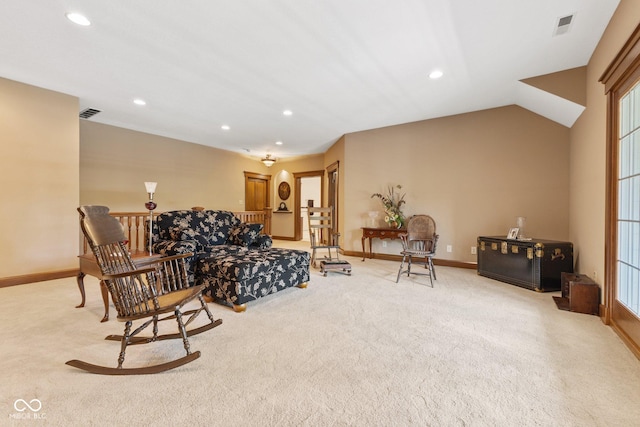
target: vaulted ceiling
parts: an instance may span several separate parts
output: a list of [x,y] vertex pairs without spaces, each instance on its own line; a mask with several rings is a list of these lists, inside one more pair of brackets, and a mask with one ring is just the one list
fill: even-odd
[[[203,0],[181,1],[153,0],[69,0],[47,1],[3,0],[0,4],[0,76],[79,97],[81,110],[91,108],[101,111],[88,120],[258,156],[269,152],[280,158],[322,152],[346,133],[514,104],[518,104],[569,127],[581,108],[519,81],[529,78],[586,65],[620,0]],[[89,26],[75,25],[64,14],[78,11],[91,21]],[[434,69],[444,72],[440,79],[428,78]],[[146,101],[146,105],[133,104],[137,98]]]

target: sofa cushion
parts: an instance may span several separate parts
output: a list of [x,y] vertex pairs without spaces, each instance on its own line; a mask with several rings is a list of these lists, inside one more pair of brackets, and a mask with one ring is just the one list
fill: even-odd
[[227,243],[230,233],[233,228],[241,223],[239,219],[231,212],[227,211],[207,210],[203,211],[183,210],[165,212],[158,215],[154,224],[160,240],[169,240],[176,241],[189,240],[196,241],[198,245],[198,251],[203,250],[205,247],[213,245],[221,245]]
[[263,224],[250,224],[242,223],[231,230],[229,239],[229,243],[236,245],[249,246],[253,244],[257,239],[261,232],[263,228]]
[[257,239],[253,242],[251,246],[252,248],[261,249],[267,249],[272,247],[273,243],[271,236],[264,234],[260,234]]
[[207,210],[209,211],[204,211],[209,215],[209,219],[211,226],[211,231],[209,235],[209,245],[221,245],[226,244],[233,228],[242,222],[231,212],[227,211]]
[[197,250],[202,250],[209,245],[209,234],[200,234],[202,231],[199,232],[191,228],[181,225],[177,226],[171,226],[169,229],[170,240],[177,241],[192,241],[196,242],[197,246]]

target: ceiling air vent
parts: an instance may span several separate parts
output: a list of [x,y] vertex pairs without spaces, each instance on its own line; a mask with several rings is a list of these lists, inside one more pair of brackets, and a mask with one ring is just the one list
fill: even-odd
[[563,17],[559,17],[554,31],[554,35],[559,35],[567,33],[570,30],[575,14],[571,14],[573,15],[568,15]]
[[79,117],[84,119],[88,119],[95,115],[101,112],[100,110],[89,108],[86,109],[80,112]]

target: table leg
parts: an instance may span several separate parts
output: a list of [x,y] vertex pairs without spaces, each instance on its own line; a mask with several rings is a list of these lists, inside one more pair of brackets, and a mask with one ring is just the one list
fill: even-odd
[[81,271],[80,271],[77,276],[77,284],[81,294],[81,302],[80,304],[75,307],[78,308],[84,307],[85,303],[85,291],[83,279],[85,275],[86,274]]
[[103,301],[105,310],[103,320],[102,318],[101,322],[105,322],[109,320],[109,294],[108,289],[104,280],[100,280],[100,287]]
[[361,240],[362,244],[362,260],[364,263],[365,259],[365,254],[366,256],[365,247],[365,241],[366,237],[364,235]]
[[372,251],[372,237],[369,237],[369,250],[370,254],[369,258],[371,259],[373,258]]

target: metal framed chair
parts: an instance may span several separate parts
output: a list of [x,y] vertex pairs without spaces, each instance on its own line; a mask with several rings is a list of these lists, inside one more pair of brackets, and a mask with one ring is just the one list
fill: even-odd
[[[310,239],[310,243],[312,251],[311,264],[315,269],[316,265],[317,250],[322,249],[327,249],[328,255],[324,259],[328,261],[339,260],[339,241],[340,233],[334,232],[333,207],[308,207],[308,224]],[[332,250],[335,250],[335,258],[332,254]]]
[[[435,256],[437,243],[439,236],[436,232],[436,224],[432,217],[428,215],[415,215],[408,220],[407,227],[407,232],[399,235],[403,248],[401,253],[402,259],[396,281],[397,284],[401,275],[406,272],[408,277],[412,274],[417,275],[429,275],[431,285],[433,288],[433,280],[437,279],[433,263],[433,257]],[[423,259],[426,272],[411,271],[412,263],[414,257],[419,259]],[[408,266],[404,269],[405,261]]]
[[[139,268],[134,264],[124,243],[125,237],[119,221],[108,214],[109,208],[102,206],[84,206],[78,209],[81,216],[81,227],[97,260],[117,312],[117,319],[125,323],[124,335],[109,335],[105,339],[121,341],[121,346],[117,367],[106,367],[92,364],[78,360],[70,360],[65,364],[94,373],[111,375],[148,374],[165,371],[188,363],[198,358],[201,352],[191,352],[188,337],[208,330],[221,324],[222,320],[214,319],[202,295],[203,286],[189,287],[184,259],[192,254],[179,255],[161,258],[145,268]],[[135,368],[122,368],[127,346],[134,344],[143,344],[181,337],[186,351],[186,356],[165,363]],[[178,329],[177,333],[158,335],[158,322],[175,319]],[[187,327],[203,310],[208,318],[207,324],[187,331]],[[184,306],[194,300],[200,301],[199,308],[183,311]],[[138,336],[148,326],[152,326],[152,336]],[[144,321],[132,331],[133,321]]]

